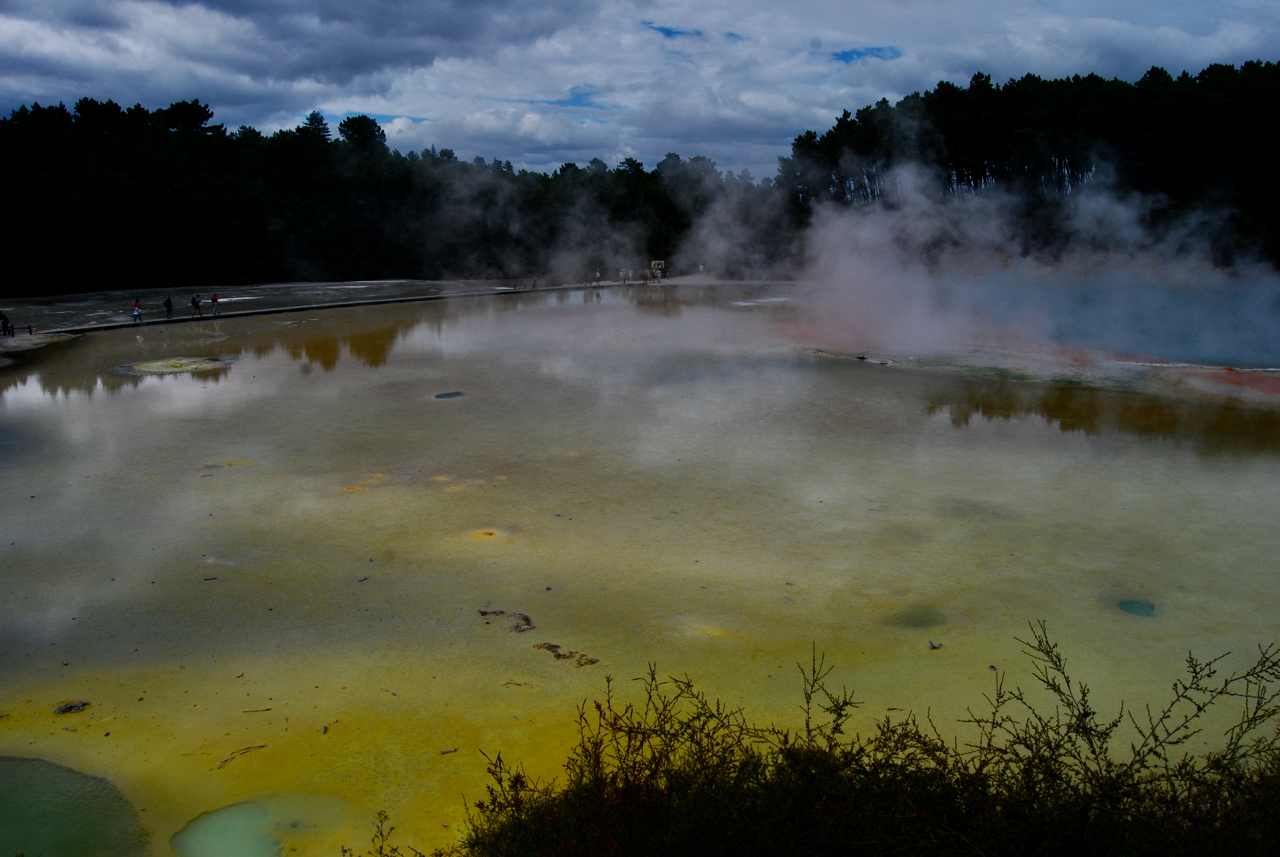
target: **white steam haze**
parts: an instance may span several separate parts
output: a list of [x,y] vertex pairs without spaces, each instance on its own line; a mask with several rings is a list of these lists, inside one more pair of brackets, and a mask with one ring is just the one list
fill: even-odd
[[[952,354],[975,348],[1061,354],[1072,358],[1186,362],[1255,367],[1280,367],[1280,277],[1269,263],[1241,255],[1228,268],[1214,263],[1208,237],[1231,216],[1228,210],[1199,208],[1153,231],[1146,221],[1162,200],[1116,189],[1106,164],[1098,164],[1092,180],[1048,204],[1057,207],[1063,237],[1046,248],[1026,245],[1021,198],[992,188],[972,196],[944,195],[931,175],[916,166],[899,166],[886,176],[887,201],[851,206],[817,202],[811,226],[799,233],[773,227],[787,222],[787,198],[731,176],[684,188],[715,200],[695,221],[666,265],[676,272],[704,272],[710,278],[795,281],[817,307],[813,319],[795,334],[810,346],[917,356]],[[650,262],[643,229],[613,220],[591,193],[583,193],[562,223],[562,232],[543,273],[544,282],[591,282],[597,269],[611,282],[622,269],[640,273]],[[459,186],[448,220],[467,225],[481,215],[469,207],[489,180],[480,173],[477,187]],[[779,261],[768,259],[766,243],[780,237],[793,242]]]
[[945,200],[912,168],[900,168],[889,182],[898,188],[896,203],[847,208],[820,205],[805,237],[806,261],[797,278],[813,284],[820,318],[807,332],[827,347],[918,355],[954,353],[975,347],[1062,353],[1078,357],[1197,362],[1260,367],[1280,367],[1280,276],[1265,262],[1245,260],[1228,269],[1215,266],[1200,235],[1215,213],[1196,214],[1154,237],[1141,221],[1148,201],[1135,195],[1120,196],[1095,183],[1063,199],[1069,239],[1053,253],[1027,253],[1015,225],[1016,200],[993,191],[974,198]]

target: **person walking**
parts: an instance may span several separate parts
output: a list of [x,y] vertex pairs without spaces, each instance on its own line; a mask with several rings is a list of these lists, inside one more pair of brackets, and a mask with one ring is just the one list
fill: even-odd
[[166,319],[172,319],[173,315],[174,305],[171,296],[167,296],[163,304],[166,314]]
[[198,316],[203,317],[201,306],[201,298],[199,294],[197,294],[192,297],[190,302],[192,307],[192,317]]
[[132,310],[132,317],[135,324],[140,323],[142,319],[141,310],[140,298],[135,300]]
[[212,314],[216,317],[219,313],[219,294],[215,291],[211,298],[211,302],[213,311]]
[[14,332],[12,324],[7,315],[0,309],[0,335],[14,336]]

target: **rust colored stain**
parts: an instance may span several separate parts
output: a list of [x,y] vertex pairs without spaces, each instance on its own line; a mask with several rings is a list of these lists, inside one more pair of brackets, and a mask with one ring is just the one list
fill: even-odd
[[1280,375],[1268,373],[1244,372],[1232,369],[1226,369],[1222,371],[1200,373],[1200,377],[1214,381],[1243,387],[1269,394],[1280,395]]

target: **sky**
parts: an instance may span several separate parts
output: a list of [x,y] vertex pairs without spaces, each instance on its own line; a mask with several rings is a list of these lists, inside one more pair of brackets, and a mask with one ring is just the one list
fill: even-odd
[[247,124],[265,132],[296,125],[316,108],[335,126],[344,116],[365,112],[380,121],[392,146],[405,153],[433,146],[542,171],[599,157],[612,166],[631,156],[651,167],[668,152],[711,157],[721,168],[770,178],[797,133],[829,128],[841,111],[927,89],[944,79],[963,85],[978,71],[1001,82],[1030,73],[1047,78],[1089,73],[1135,81],[1152,65],[1195,73],[1208,64],[1280,59],[1280,4],[1272,0],[1020,0],[816,0],[711,2],[656,0],[0,0],[0,110],[91,97],[154,108],[197,97],[230,129]]

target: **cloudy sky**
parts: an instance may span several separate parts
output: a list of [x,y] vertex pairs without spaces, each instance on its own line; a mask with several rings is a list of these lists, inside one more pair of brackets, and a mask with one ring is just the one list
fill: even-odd
[[542,170],[599,157],[612,164],[633,156],[651,166],[667,152],[714,157],[720,166],[770,177],[793,136],[807,129],[824,130],[841,110],[929,88],[942,78],[964,84],[978,70],[1001,81],[1028,73],[1049,77],[1092,72],[1134,80],[1152,65],[1195,72],[1208,64],[1280,59],[1280,5],[1273,0],[843,0],[737,0],[733,3],[659,0],[0,0],[0,110],[26,103],[70,103],[84,95],[153,107],[195,97],[209,103],[229,129],[245,123],[266,131],[295,126],[313,108],[335,122],[350,113],[369,113],[382,123],[393,146],[405,152],[433,145]]

